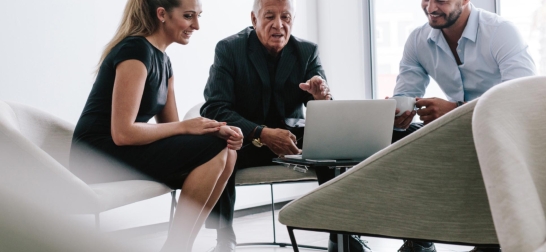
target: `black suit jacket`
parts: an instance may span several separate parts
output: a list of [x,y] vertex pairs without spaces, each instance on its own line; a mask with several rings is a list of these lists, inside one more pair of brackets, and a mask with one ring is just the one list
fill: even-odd
[[[282,118],[304,118],[303,111],[303,105],[313,98],[309,93],[300,89],[299,84],[308,80],[313,76],[318,75],[326,79],[318,54],[318,49],[316,44],[291,36],[280,57],[275,78],[275,83],[271,83],[266,60],[261,43],[249,39],[255,31],[251,26],[240,32],[220,41],[216,46],[214,62],[210,69],[209,77],[204,92],[206,102],[201,109],[201,116],[226,122],[230,125],[240,127],[246,138],[257,126],[263,124],[267,116],[270,104],[276,104],[277,110]],[[271,103],[271,99],[275,99],[275,103]]]

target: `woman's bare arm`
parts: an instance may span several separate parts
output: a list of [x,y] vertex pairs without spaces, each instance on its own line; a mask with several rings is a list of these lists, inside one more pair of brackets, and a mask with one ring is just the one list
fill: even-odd
[[[161,139],[180,134],[204,134],[218,131],[220,126],[225,124],[203,118],[198,118],[181,122],[175,121],[166,123],[152,124],[135,122],[138,113],[147,75],[147,70],[144,64],[137,60],[128,60],[121,63],[117,66],[112,101],[112,116],[111,133],[115,144],[120,146],[125,145],[141,145],[148,144]],[[173,118],[172,111],[166,119]],[[174,98],[169,102],[175,105]],[[169,107],[170,110],[174,109]],[[175,106],[174,110],[176,114]]]

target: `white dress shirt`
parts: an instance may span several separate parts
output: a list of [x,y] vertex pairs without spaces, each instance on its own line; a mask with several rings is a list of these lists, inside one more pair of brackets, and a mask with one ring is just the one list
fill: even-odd
[[454,56],[440,29],[433,29],[428,23],[413,31],[406,42],[403,57],[400,63],[400,72],[397,79],[394,95],[401,95],[413,97],[423,97],[431,76],[437,83],[450,101],[470,101],[481,96],[485,92],[493,86],[505,81],[521,77],[535,75],[535,65],[527,50],[528,47],[514,25],[497,15],[475,7],[471,3],[471,12],[466,27],[458,43],[457,52],[462,65],[458,65]]

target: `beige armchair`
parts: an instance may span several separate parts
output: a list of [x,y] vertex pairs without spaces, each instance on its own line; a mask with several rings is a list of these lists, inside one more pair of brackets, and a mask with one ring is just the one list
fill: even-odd
[[[27,195],[27,199],[47,205],[57,211],[72,214],[94,214],[97,228],[100,224],[100,213],[112,209],[172,192],[172,190],[163,184],[147,180],[136,180],[132,177],[122,181],[105,183],[87,184],[68,169],[68,162],[71,142],[74,126],[62,120],[42,111],[22,104],[0,101],[0,182],[6,190],[14,190],[10,192],[4,192],[22,195]],[[174,207],[174,203],[171,207],[171,214]]]
[[279,221],[287,226],[291,234],[294,251],[298,251],[292,229],[300,229],[322,231],[336,231],[340,233],[382,237],[423,239],[448,243],[493,245],[498,243],[483,181],[474,146],[472,131],[472,116],[476,101],[460,107],[405,138],[380,151],[339,176],[282,208],[279,214]]
[[546,251],[546,112],[546,76],[536,76],[513,80],[494,87],[482,96],[476,106],[473,125],[474,139],[497,234],[503,251],[507,252],[518,251]]

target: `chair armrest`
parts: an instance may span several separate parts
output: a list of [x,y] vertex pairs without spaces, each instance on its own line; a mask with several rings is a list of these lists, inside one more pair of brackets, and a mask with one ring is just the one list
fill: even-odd
[[183,119],[184,120],[192,119],[193,118],[200,117],[200,109],[204,103],[205,102],[201,102],[195,105],[187,111]]
[[88,212],[94,212],[98,210],[98,197],[86,184],[74,175],[53,158],[26,138],[16,129],[7,127],[3,124],[0,124],[0,185],[3,191],[31,201],[40,202],[58,211],[71,213]]
[[70,148],[74,130],[74,125],[63,120],[55,116],[30,106],[13,102],[5,102],[11,107],[15,113],[17,118],[20,130],[24,136],[51,156],[68,169]]

